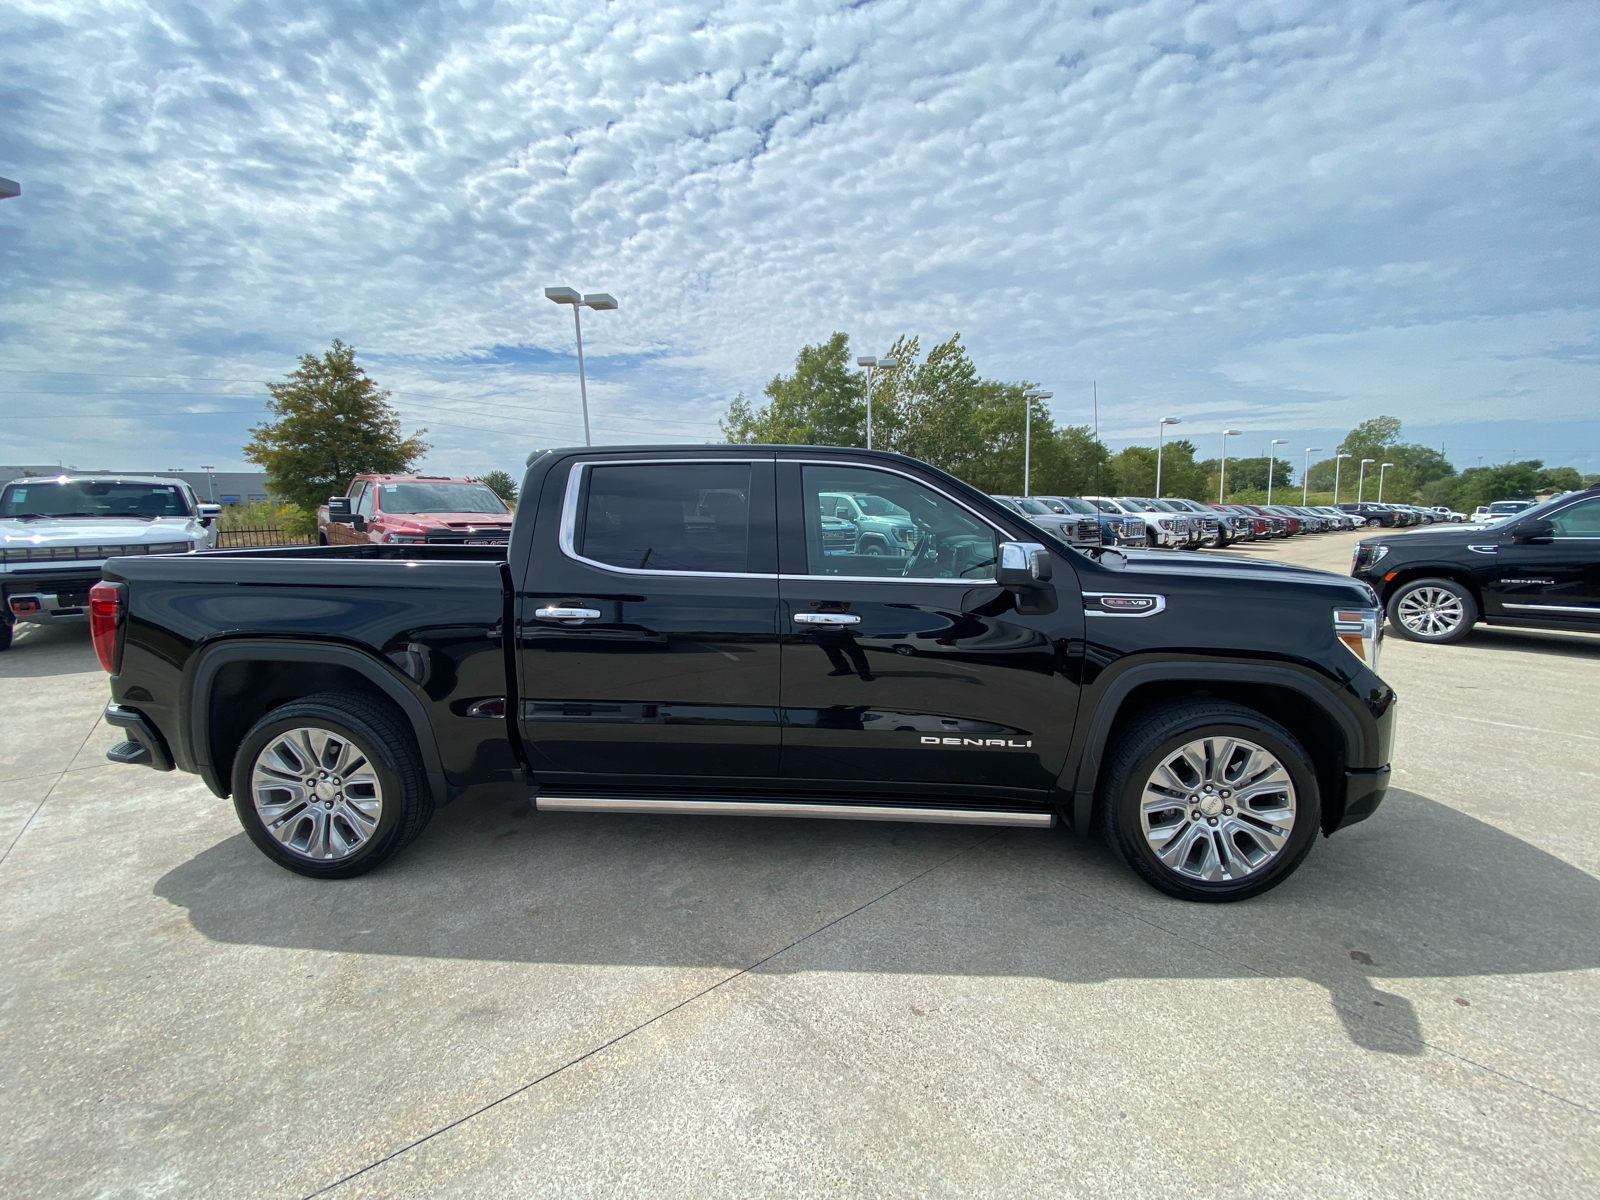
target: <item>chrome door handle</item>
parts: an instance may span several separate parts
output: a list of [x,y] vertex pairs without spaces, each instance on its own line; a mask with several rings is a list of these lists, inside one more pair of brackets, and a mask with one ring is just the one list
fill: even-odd
[[598,609],[571,607],[548,606],[535,609],[535,616],[539,618],[559,620],[591,620],[601,618],[601,613]]
[[802,624],[842,626],[859,624],[862,619],[860,615],[848,613],[807,613],[793,613],[793,621]]

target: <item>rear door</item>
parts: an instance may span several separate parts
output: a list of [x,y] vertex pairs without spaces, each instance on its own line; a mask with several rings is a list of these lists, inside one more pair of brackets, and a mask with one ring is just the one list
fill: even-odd
[[779,766],[776,548],[772,457],[758,453],[740,456],[687,454],[644,458],[581,458],[553,471],[540,504],[527,575],[519,587],[522,733],[541,779],[680,787],[702,779],[771,781]]
[[[1069,640],[1083,637],[1083,605],[1069,564],[1057,563],[1055,612],[1044,615],[1019,614],[1014,596],[993,583],[998,544],[1010,535],[962,501],[903,471],[820,459],[778,463],[780,523],[783,751],[782,776],[789,784],[885,795],[944,795],[1041,800],[1062,769],[1075,718],[1078,685],[1064,668]],[[860,502],[915,525],[914,544],[901,556],[832,549],[823,534],[824,497],[836,493],[869,498]]]

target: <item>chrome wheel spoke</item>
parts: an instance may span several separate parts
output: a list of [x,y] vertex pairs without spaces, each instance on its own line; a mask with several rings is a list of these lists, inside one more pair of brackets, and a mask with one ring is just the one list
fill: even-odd
[[1189,879],[1215,883],[1236,882],[1264,870],[1282,853],[1294,831],[1297,814],[1297,793],[1291,774],[1269,749],[1241,737],[1199,738],[1164,756],[1148,776],[1140,803],[1140,820],[1151,851],[1168,870]]
[[309,725],[278,734],[257,756],[252,769],[251,790],[256,814],[266,832],[293,855],[313,861],[336,862],[355,853],[370,841],[381,821],[383,810],[382,785],[363,747],[343,735]]

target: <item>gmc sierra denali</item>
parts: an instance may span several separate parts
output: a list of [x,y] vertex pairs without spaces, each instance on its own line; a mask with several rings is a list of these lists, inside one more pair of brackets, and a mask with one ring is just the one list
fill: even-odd
[[[389,545],[306,547],[112,559],[90,602],[94,645],[112,679],[108,723],[127,731],[112,760],[198,773],[218,797],[231,796],[246,833],[277,864],[313,878],[353,877],[387,860],[422,831],[434,810],[474,790],[515,788],[542,811],[726,814],[1098,829],[1139,876],[1174,897],[1235,901],[1273,887],[1296,869],[1316,838],[1371,816],[1387,790],[1396,696],[1376,673],[1381,610],[1370,586],[1346,577],[1266,563],[1120,550],[1077,551],[962,482],[911,459],[883,452],[813,447],[661,447],[547,450],[530,457],[509,547]],[[828,501],[843,494],[904,517],[915,531],[908,554],[880,554],[827,535]]]

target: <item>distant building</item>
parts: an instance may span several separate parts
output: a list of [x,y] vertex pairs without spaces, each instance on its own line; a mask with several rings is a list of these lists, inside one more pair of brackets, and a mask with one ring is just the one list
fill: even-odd
[[30,475],[37,476],[104,474],[117,474],[180,479],[189,484],[202,501],[231,505],[263,504],[269,502],[270,494],[264,473],[148,470],[134,469],[99,469],[65,468],[57,464],[37,465],[0,465],[0,483]]

